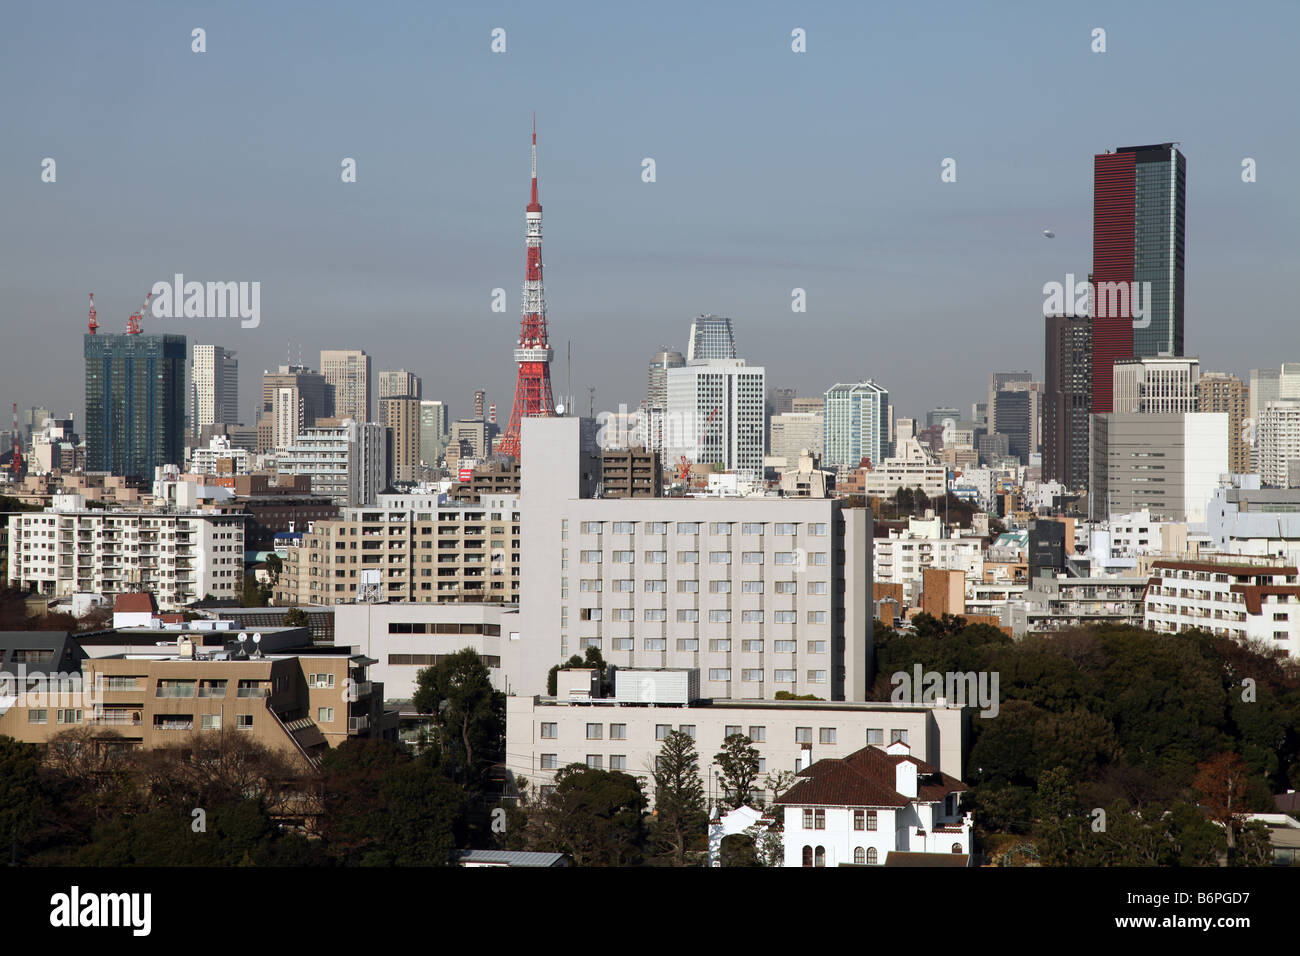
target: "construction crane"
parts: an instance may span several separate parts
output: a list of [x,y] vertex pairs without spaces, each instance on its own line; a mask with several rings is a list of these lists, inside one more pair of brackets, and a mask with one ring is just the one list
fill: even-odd
[[94,292],[89,293],[90,303],[88,328],[89,334],[94,335],[98,327],[97,318],[97,311],[94,304]]
[[128,317],[127,324],[127,334],[142,334],[141,322],[144,314],[153,295],[152,290],[146,297],[143,305],[135,312]]
[[[692,462],[685,455],[679,459],[678,468],[678,480],[684,484],[688,491],[690,486]],[[720,405],[714,407],[702,429],[698,440],[697,447],[702,448],[708,433],[709,428],[721,409]]]

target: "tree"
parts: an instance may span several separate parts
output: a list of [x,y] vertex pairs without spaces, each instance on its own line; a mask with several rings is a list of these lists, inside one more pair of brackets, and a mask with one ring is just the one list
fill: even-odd
[[505,697],[492,688],[489,670],[473,648],[467,648],[446,657],[435,666],[421,669],[417,675],[417,688],[412,700],[417,712],[431,714],[435,741],[443,760],[463,774],[462,781],[471,786],[480,782],[489,766],[499,758],[504,748],[505,718]]
[[727,803],[732,810],[746,804],[754,787],[759,769],[759,755],[748,736],[741,734],[731,734],[723,740],[723,750],[716,754],[714,760],[721,767],[722,785]]
[[35,745],[20,742],[9,736],[0,736],[0,851],[0,859],[8,858],[12,864],[16,864],[19,845],[22,838],[34,830],[38,813],[43,804],[39,777],[40,749]]
[[612,692],[612,675],[599,649],[595,647],[587,647],[584,652],[584,658],[575,654],[562,664],[553,665],[548,671],[547,682],[547,695],[554,697],[557,693],[558,672],[563,669],[578,668],[592,668],[598,671],[602,693],[607,694]]
[[1210,819],[1225,827],[1229,861],[1231,864],[1236,848],[1236,836],[1242,827],[1247,810],[1248,770],[1238,754],[1225,752],[1197,765],[1197,771],[1193,784]]
[[292,607],[286,613],[284,617],[284,625],[287,627],[305,627],[309,626],[309,618],[306,612],[302,609],[298,607]]
[[747,832],[728,834],[721,841],[719,850],[720,866],[725,867],[758,867],[763,865],[759,859],[754,836]]
[[655,785],[656,815],[655,835],[659,850],[670,858],[675,866],[684,866],[687,851],[695,848],[705,839],[708,820],[696,749],[690,736],[679,731],[671,731],[665,739],[657,759],[653,777]]
[[644,811],[647,803],[638,780],[627,773],[589,769],[585,764],[570,764],[555,773],[555,790],[542,800],[529,825],[530,844],[534,849],[567,853],[577,866],[629,866],[639,862],[645,837]]
[[771,792],[774,801],[798,782],[798,777],[793,771],[781,770],[774,774],[769,773],[765,777],[763,783],[764,789]]
[[281,559],[277,554],[271,553],[266,557],[265,562],[269,576],[270,584],[272,588],[278,583],[283,571],[283,563]]
[[243,607],[264,607],[268,605],[271,595],[271,589],[269,585],[258,582],[255,576],[251,574],[245,574],[241,588],[240,599]]

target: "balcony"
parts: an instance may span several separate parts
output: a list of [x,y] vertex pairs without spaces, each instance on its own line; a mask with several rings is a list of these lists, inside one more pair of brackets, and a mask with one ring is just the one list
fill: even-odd
[[366,732],[369,728],[369,716],[348,717],[348,733],[355,733]]

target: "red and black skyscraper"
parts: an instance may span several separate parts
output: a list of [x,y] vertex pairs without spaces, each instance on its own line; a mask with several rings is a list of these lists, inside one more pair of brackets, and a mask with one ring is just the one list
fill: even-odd
[[[1112,412],[1112,372],[1115,361],[1125,358],[1184,354],[1184,245],[1186,160],[1173,143],[1123,148],[1094,156],[1094,225],[1092,357],[1092,413]],[[1135,318],[1134,307],[1139,301],[1144,314]],[[1111,292],[1120,283],[1124,284],[1122,295]]]
[[538,196],[535,122],[532,138],[532,165],[531,198],[526,210],[526,275],[523,291],[523,310],[520,335],[513,355],[518,367],[516,388],[511,416],[506,432],[497,446],[497,452],[518,458],[520,454],[520,436],[521,422],[524,417],[553,417],[555,413],[549,371],[553,353],[549,343],[542,275],[541,245],[542,235],[542,208]]

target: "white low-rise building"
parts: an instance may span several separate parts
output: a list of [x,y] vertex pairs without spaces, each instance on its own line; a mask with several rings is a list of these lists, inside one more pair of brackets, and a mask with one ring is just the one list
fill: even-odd
[[960,812],[960,796],[968,787],[958,779],[911,755],[910,745],[897,740],[886,747],[867,746],[839,759],[821,759],[799,772],[799,781],[775,802],[783,814],[783,844],[786,867],[805,867],[886,864],[891,853],[936,854],[961,857],[966,865],[970,864],[972,814]]

